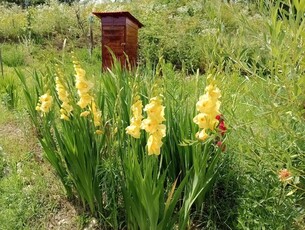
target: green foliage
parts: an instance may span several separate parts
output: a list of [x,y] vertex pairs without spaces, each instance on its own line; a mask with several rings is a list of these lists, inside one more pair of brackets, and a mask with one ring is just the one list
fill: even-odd
[[3,77],[1,78],[0,79],[0,91],[2,99],[3,102],[6,107],[11,110],[17,108],[18,101],[19,99],[17,82],[16,81],[13,77]]
[[[184,138],[195,139],[195,131],[193,121],[193,109],[185,114],[182,109],[182,105],[178,105],[173,97],[166,98],[168,111],[173,111],[177,109],[181,116],[176,116],[167,112],[167,137],[175,136],[172,144],[182,152],[187,149],[186,158],[181,155],[177,162],[175,149],[170,148],[171,143],[165,141],[161,157],[147,156],[145,147],[147,138],[144,134],[138,141],[127,137],[125,129],[131,119],[129,113],[132,98],[137,91],[143,98],[162,93],[163,84],[166,89],[181,79],[175,78],[167,81],[160,78],[159,72],[151,79],[147,76],[135,77],[121,67],[117,62],[112,70],[105,73],[99,78],[90,80],[95,82],[96,89],[90,93],[97,99],[96,104],[103,114],[101,127],[96,131],[96,116],[92,101],[88,108],[81,109],[76,102],[78,97],[82,98],[80,93],[82,89],[78,89],[78,96],[76,93],[74,81],[81,87],[89,83],[81,79],[85,76],[75,63],[74,67],[77,75],[77,81],[72,74],[65,74],[63,78],[58,70],[57,77],[62,80],[62,84],[69,93],[69,103],[74,108],[70,116],[67,112],[68,119],[59,119],[59,108],[62,117],[63,112],[62,93],[58,93],[58,79],[54,80],[54,73],[48,72],[42,75],[33,73],[34,87],[29,88],[28,80],[22,72],[16,71],[21,82],[28,107],[29,115],[39,134],[38,138],[43,148],[47,159],[53,167],[65,187],[68,197],[77,199],[95,216],[108,221],[104,224],[117,229],[122,219],[120,213],[127,216],[126,223],[130,228],[148,229],[169,229],[178,224],[180,229],[185,229],[189,226],[191,219],[192,207],[198,211],[206,198],[206,193],[210,191],[216,178],[222,154],[220,148],[214,146],[216,136],[212,136],[203,144],[197,143],[191,146],[179,146]],[[175,124],[181,132],[182,137],[178,136],[172,125]],[[49,105],[51,95],[58,108]],[[116,170],[109,170],[108,164],[120,167]],[[165,64],[160,60],[160,70],[166,68]],[[83,112],[90,112],[89,116],[82,116]],[[191,125],[194,133],[187,131]],[[108,191],[117,191],[111,195]],[[104,208],[104,202],[110,205]],[[190,102],[196,97],[189,97]],[[180,122],[179,117],[187,123]],[[100,136],[96,132],[103,132]],[[49,103],[44,105],[44,100]],[[119,203],[122,198],[124,203]],[[177,208],[182,210],[177,212]]]
[[[156,157],[144,156],[142,162],[138,162],[137,157],[139,153],[131,151],[124,156],[123,157],[123,167],[126,180],[123,189],[124,199],[126,207],[127,219],[127,224],[128,228],[137,229],[169,229],[173,228],[177,217],[174,214],[174,209],[183,189],[187,179],[186,176],[175,192],[177,182],[173,182],[172,189],[165,193],[164,192],[164,185],[166,177],[166,171],[161,176],[159,173],[157,159]],[[141,146],[133,146],[136,151]],[[167,199],[165,203],[164,197]]]

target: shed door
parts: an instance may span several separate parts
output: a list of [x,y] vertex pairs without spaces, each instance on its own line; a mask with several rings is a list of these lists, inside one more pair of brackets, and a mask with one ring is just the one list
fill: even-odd
[[109,47],[112,51],[116,57],[124,66],[125,62],[125,55],[124,55],[126,43],[125,45],[125,26],[116,25],[112,25],[110,26],[103,26],[102,43],[102,56],[103,66],[104,68],[109,67],[109,69],[112,65],[113,60],[111,54],[108,50],[107,47]]

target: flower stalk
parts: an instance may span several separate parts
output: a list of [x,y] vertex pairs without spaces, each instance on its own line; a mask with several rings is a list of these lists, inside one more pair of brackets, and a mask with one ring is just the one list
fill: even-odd
[[215,130],[215,129],[219,122],[216,117],[216,116],[221,113],[219,112],[220,104],[219,98],[221,97],[221,93],[219,89],[213,84],[209,84],[205,89],[205,94],[201,96],[200,96],[199,100],[196,104],[196,108],[199,113],[194,117],[193,122],[197,124],[201,130],[200,131],[196,133],[196,138],[201,141],[205,141],[208,138],[210,133]]
[[165,107],[162,105],[162,101],[161,96],[157,96],[150,99],[150,103],[145,106],[144,110],[147,114],[147,118],[142,121],[141,128],[145,130],[149,135],[149,137],[147,143],[148,151],[148,155],[160,155],[160,150],[163,143],[162,138],[166,136],[166,126],[161,122],[165,121],[164,112]]

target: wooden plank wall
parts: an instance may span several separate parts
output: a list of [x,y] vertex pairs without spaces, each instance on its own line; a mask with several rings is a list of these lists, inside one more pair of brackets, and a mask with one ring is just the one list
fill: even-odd
[[108,50],[106,46],[108,46],[113,52],[117,58],[121,63],[122,66],[127,67],[127,61],[124,52],[128,56],[131,67],[135,67],[137,62],[138,38],[138,25],[131,20],[127,17],[123,16],[119,17],[109,17],[111,16],[102,18],[102,65],[104,70],[108,67],[111,68],[113,62],[112,57]]
[[129,19],[127,17],[126,22],[126,46],[125,51],[129,58],[129,61],[130,63],[133,67],[136,66],[137,60],[138,40],[138,26],[133,22]]

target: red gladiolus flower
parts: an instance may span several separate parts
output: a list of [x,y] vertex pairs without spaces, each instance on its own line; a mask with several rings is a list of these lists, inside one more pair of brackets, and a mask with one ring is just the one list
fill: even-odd
[[226,133],[227,129],[223,120],[219,123],[219,128],[221,135],[224,135]]
[[221,116],[223,115],[219,114],[218,115],[217,114],[215,118],[219,121],[222,120],[223,120]]

